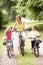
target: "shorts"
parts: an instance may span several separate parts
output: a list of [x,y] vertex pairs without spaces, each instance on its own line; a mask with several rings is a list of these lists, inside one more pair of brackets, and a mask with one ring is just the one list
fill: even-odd
[[13,41],[11,40],[7,40],[7,44],[6,45],[8,49],[10,47],[13,48]]
[[32,41],[31,42],[31,47],[34,48],[35,42],[36,40]]

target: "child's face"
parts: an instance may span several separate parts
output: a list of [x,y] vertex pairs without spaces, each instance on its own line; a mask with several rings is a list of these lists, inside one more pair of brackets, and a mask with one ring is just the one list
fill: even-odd
[[8,28],[8,31],[11,31],[11,28]]
[[35,29],[36,28],[32,27],[32,30],[35,31]]

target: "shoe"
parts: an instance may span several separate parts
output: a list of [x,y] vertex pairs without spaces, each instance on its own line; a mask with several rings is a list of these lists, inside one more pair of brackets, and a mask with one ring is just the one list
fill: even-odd
[[36,46],[39,48],[40,48],[40,46]]

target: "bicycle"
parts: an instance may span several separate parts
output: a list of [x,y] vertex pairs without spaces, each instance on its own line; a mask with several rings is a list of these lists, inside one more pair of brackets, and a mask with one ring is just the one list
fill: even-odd
[[34,52],[35,56],[38,57],[39,57],[39,47],[40,49],[39,45],[42,41],[38,39],[38,40],[35,41]]
[[25,44],[24,46],[24,41],[21,37],[20,39],[21,43],[20,42],[20,47],[22,56],[24,56],[24,48]]
[[7,46],[7,54],[10,59],[14,54],[13,53],[13,48],[12,50],[13,45],[12,42],[13,44],[12,40],[10,41],[11,40],[7,41],[6,48]]
[[22,56],[24,56],[24,51],[25,41],[20,31],[19,34],[19,38],[20,48]]
[[[39,57],[39,47],[40,49],[39,45],[42,41],[38,38],[41,36],[38,36],[34,38],[30,37],[30,39],[35,39],[34,51],[34,55],[37,57]],[[37,37],[38,39],[39,40],[36,39]]]
[[6,39],[4,39],[3,45],[7,47],[7,54],[10,59],[11,57],[11,45],[9,41],[8,43]]

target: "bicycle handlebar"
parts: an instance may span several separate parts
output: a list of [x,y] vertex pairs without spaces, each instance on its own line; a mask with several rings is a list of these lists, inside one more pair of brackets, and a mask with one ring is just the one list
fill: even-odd
[[27,38],[29,39],[35,39],[40,37],[41,36],[37,36],[33,38],[31,37]]

